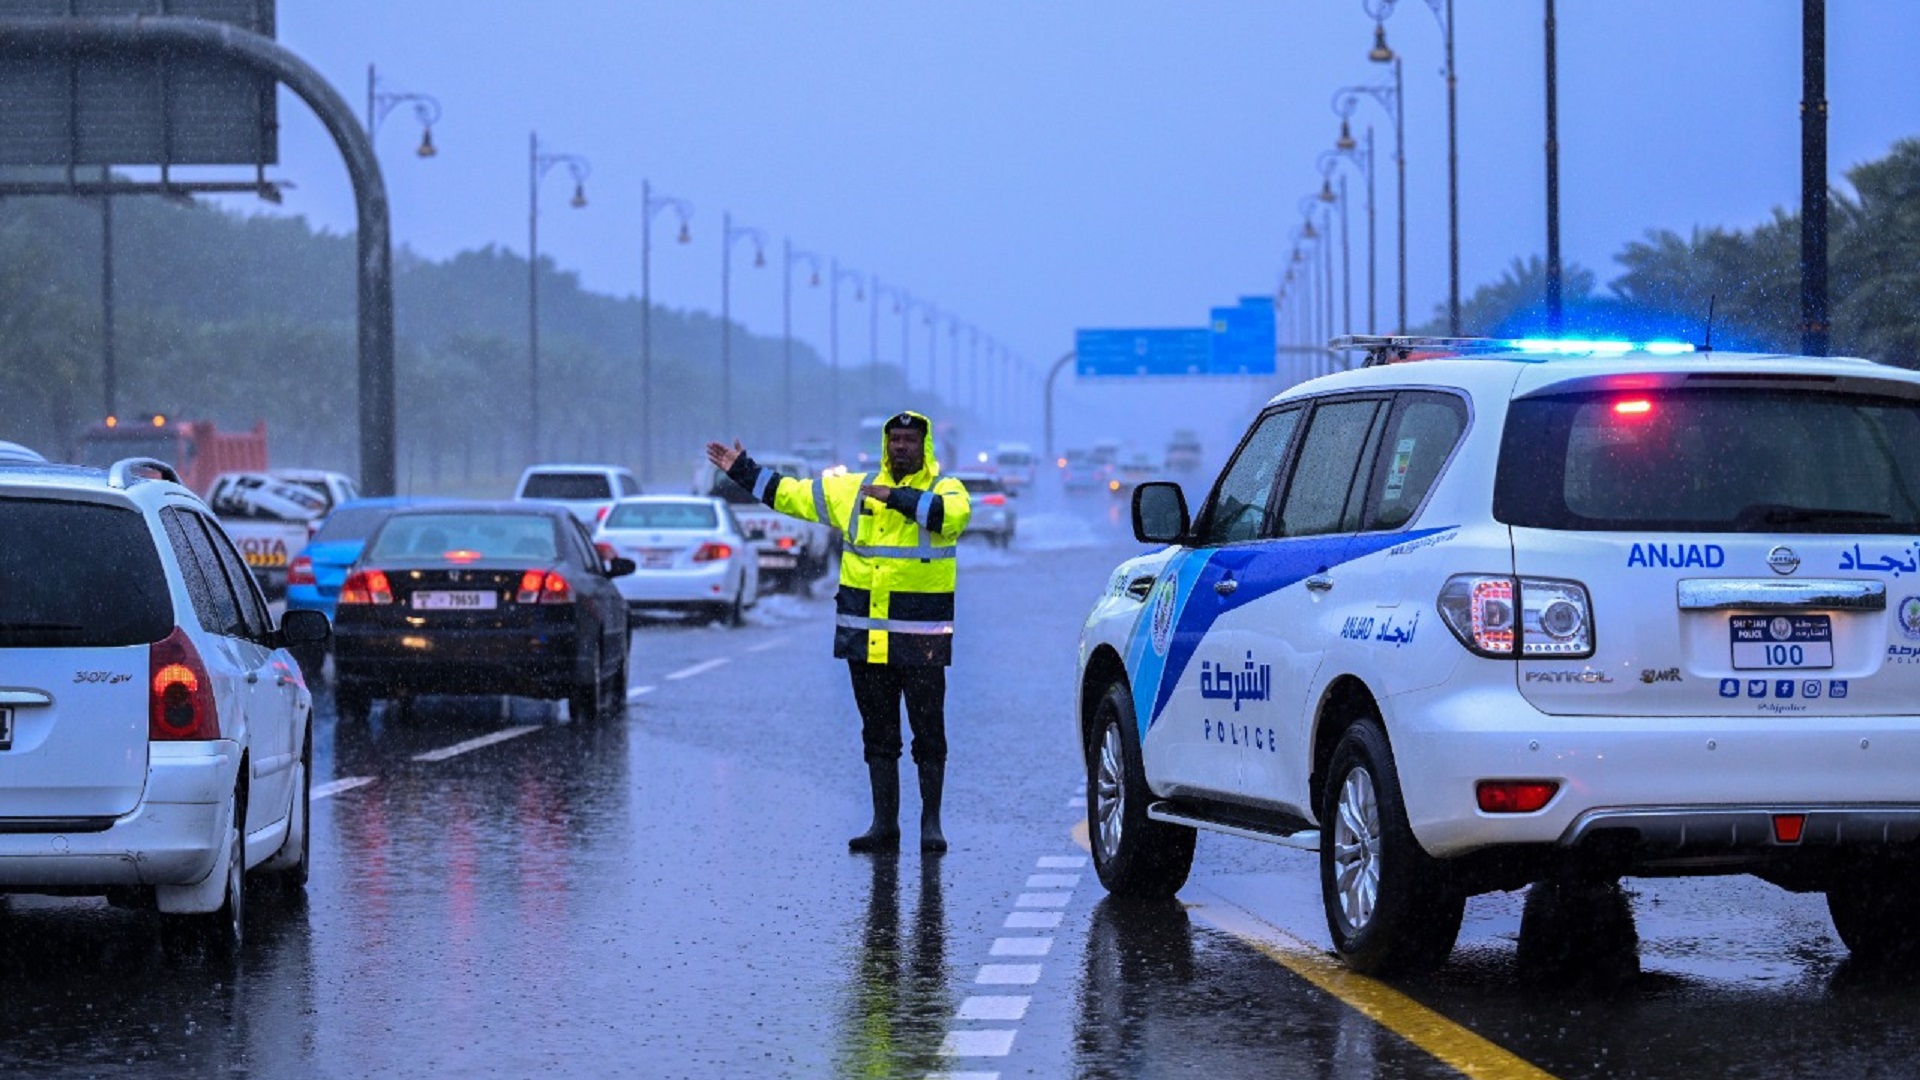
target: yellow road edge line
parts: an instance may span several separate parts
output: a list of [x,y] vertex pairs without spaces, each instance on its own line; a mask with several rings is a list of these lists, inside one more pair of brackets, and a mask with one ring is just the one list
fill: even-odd
[[[1201,887],[1212,902],[1183,901],[1188,910],[1216,929],[1229,934],[1423,1051],[1466,1076],[1491,1080],[1556,1080],[1553,1075],[1382,982],[1357,974],[1303,941]],[[1090,831],[1084,819],[1072,826],[1072,841],[1090,853]]]

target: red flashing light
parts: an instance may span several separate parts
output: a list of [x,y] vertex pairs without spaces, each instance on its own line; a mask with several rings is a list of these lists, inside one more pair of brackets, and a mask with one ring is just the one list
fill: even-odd
[[1548,804],[1557,792],[1559,786],[1557,782],[1537,780],[1487,780],[1476,783],[1476,795],[1479,808],[1484,813],[1531,813],[1539,810]]
[[289,566],[287,582],[288,586],[313,586],[317,584],[313,569],[311,558],[304,555],[296,557]]
[[197,649],[184,631],[176,627],[168,637],[150,646],[149,709],[149,739],[159,741],[205,740],[219,738],[219,727],[210,678]]
[[[696,550],[692,558],[695,563],[701,563],[730,559],[733,553],[731,546],[721,543],[707,542]],[[791,546],[789,543],[781,546]]]
[[1806,814],[1776,814],[1771,817],[1776,842],[1783,844],[1796,844],[1801,840],[1804,830]]
[[368,604],[379,605],[392,604],[394,600],[391,585],[383,570],[357,570],[349,575],[342,587],[338,600],[339,604]]

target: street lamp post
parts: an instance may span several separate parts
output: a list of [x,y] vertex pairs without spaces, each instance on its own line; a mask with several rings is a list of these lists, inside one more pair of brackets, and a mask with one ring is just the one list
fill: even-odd
[[869,292],[873,299],[869,311],[869,399],[878,400],[880,357],[878,348],[879,336],[880,298],[884,295],[892,298],[896,312],[900,311],[903,295],[898,289],[882,285],[878,275],[870,275]]
[[539,460],[540,432],[538,285],[539,267],[538,242],[538,191],[542,179],[554,166],[566,165],[575,182],[575,190],[569,204],[576,209],[587,206],[584,184],[592,169],[586,158],[577,155],[542,153],[536,131],[530,134],[529,237],[529,462]]
[[[1449,334],[1456,337],[1462,334],[1460,304],[1456,116],[1456,74],[1454,61],[1453,0],[1424,0],[1437,21],[1443,38],[1445,59],[1442,71],[1447,88],[1448,194],[1449,220]],[[1378,63],[1394,62],[1396,89],[1399,85],[1398,59],[1386,43],[1384,21],[1392,15],[1398,0],[1362,0],[1364,9],[1376,22],[1375,42],[1368,59]]]
[[792,417],[793,412],[792,357],[792,269],[796,263],[805,262],[811,267],[810,287],[818,287],[820,280],[818,256],[808,251],[794,249],[789,238],[783,238],[783,433],[785,445],[790,451],[793,445]]
[[1340,156],[1332,152],[1323,152],[1319,159],[1319,167],[1323,177],[1322,189],[1318,197],[1323,204],[1338,204],[1340,213],[1341,259],[1342,269],[1342,327],[1345,334],[1352,334],[1351,275],[1351,261],[1349,215],[1350,204],[1347,191],[1347,177],[1341,173],[1338,191],[1332,186],[1332,173],[1338,169]]
[[1376,333],[1376,318],[1377,250],[1375,224],[1375,183],[1373,133],[1371,125],[1367,127],[1364,149],[1352,137],[1349,126],[1343,122],[1341,135],[1336,142],[1336,149],[1329,155],[1323,155],[1323,162],[1330,155],[1362,170],[1366,183],[1367,257],[1367,333]]
[[731,389],[731,329],[730,306],[731,253],[736,242],[742,239],[751,239],[755,246],[754,268],[764,267],[766,236],[762,230],[753,227],[733,225],[730,212],[723,214],[722,303],[722,333],[721,364],[722,386],[722,416],[721,431],[733,432]]
[[838,310],[840,285],[843,279],[851,280],[856,287],[855,302],[865,300],[862,274],[854,270],[842,268],[836,257],[830,263],[830,312],[829,345],[831,376],[830,380],[829,439],[833,445],[835,454],[839,453],[838,442],[843,430],[840,412],[840,367]]
[[1352,140],[1349,121],[1361,95],[1370,97],[1381,105],[1395,125],[1395,153],[1397,193],[1398,269],[1398,316],[1396,333],[1405,334],[1407,325],[1406,302],[1406,165],[1404,147],[1404,111],[1402,105],[1400,60],[1396,57],[1392,60],[1394,79],[1391,85],[1345,87],[1335,92],[1332,109],[1341,118],[1342,124],[1340,145],[1350,144]]
[[661,210],[672,209],[679,219],[678,243],[685,244],[691,242],[690,221],[694,211],[692,204],[684,199],[654,194],[649,181],[643,180],[642,306],[641,409],[642,446],[643,450],[642,477],[646,482],[652,479],[656,453],[653,408],[653,379],[651,369],[651,315],[652,309],[650,285],[651,225],[653,219]]
[[393,110],[403,104],[411,104],[424,132],[415,152],[418,157],[432,158],[438,153],[432,139],[431,128],[441,117],[441,104],[431,95],[420,93],[379,91],[375,65],[370,63],[368,67],[367,90],[367,115],[366,126],[370,143],[376,140],[379,126]]

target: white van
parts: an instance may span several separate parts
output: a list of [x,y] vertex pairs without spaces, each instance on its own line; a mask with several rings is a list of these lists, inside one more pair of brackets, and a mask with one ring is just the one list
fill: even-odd
[[1017,442],[1001,442],[996,446],[992,459],[993,466],[1010,492],[1016,492],[1033,484],[1035,477],[1035,454],[1028,444]]

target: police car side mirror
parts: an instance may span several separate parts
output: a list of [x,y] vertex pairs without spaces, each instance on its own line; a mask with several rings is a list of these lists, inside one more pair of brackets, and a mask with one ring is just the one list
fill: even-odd
[[1145,543],[1178,543],[1188,534],[1191,522],[1182,489],[1175,483],[1162,481],[1140,483],[1134,488],[1132,496],[1132,523],[1136,539]]

